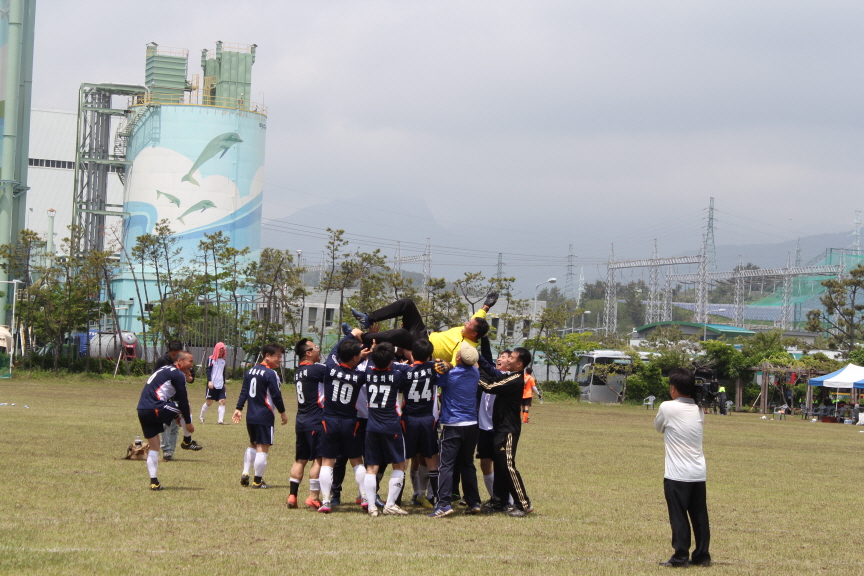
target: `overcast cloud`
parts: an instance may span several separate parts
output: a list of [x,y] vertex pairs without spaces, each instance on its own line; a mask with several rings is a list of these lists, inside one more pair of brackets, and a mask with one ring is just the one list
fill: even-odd
[[[614,241],[618,258],[647,257],[656,236],[665,255],[697,250],[708,200],[713,195],[718,209],[717,244],[750,244],[851,229],[855,208],[863,208],[862,115],[864,72],[864,3],[825,1],[522,1],[179,2],[39,1],[33,107],[74,110],[80,82],[143,83],[145,43],[190,48],[190,73],[200,73],[200,50],[220,41],[259,44],[251,97],[269,106],[266,201],[268,218],[287,217],[300,208],[364,196],[389,199],[389,210],[417,219],[409,198],[423,197],[440,225],[458,235],[433,237],[436,246],[468,246],[477,216],[487,220],[475,243],[483,250],[564,257],[571,242],[581,263],[602,261]],[[423,243],[426,235],[388,228],[384,217],[376,236]],[[525,266],[507,271],[520,276],[563,275],[563,269]],[[285,237],[285,247],[321,250],[314,239]],[[492,273],[493,258],[464,259]],[[331,225],[351,231],[353,222],[343,218]],[[357,217],[375,222],[375,206]]]

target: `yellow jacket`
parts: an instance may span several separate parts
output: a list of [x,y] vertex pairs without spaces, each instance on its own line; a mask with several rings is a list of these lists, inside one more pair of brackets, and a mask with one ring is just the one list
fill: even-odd
[[[455,358],[459,345],[464,341],[477,348],[480,343],[463,338],[462,334],[463,326],[458,326],[443,332],[433,332],[429,334],[429,339],[434,348],[433,353],[433,359],[441,359],[449,362],[455,365]],[[471,318],[486,318],[486,310],[481,307]]]

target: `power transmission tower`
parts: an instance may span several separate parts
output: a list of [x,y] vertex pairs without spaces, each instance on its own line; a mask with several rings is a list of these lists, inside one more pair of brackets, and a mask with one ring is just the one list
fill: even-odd
[[[695,322],[702,324],[706,324],[708,320],[708,301],[707,262],[707,237],[703,239],[701,254],[701,259],[698,269],[698,276],[696,288]],[[713,210],[713,197],[712,199],[712,212]]]
[[[649,266],[649,294],[646,309],[645,323],[650,324],[660,320],[660,305],[658,298],[660,287],[659,277],[660,267],[655,265]],[[655,238],[652,260],[659,259],[657,243]]]
[[584,279],[584,267],[580,267],[579,284],[577,296],[577,307],[581,307],[581,299],[583,294],[585,290]]
[[401,251],[401,242],[397,241],[397,245],[393,262],[394,262],[394,271],[397,275],[401,276],[401,266],[402,262]]
[[573,245],[570,243],[568,254],[565,281],[565,297],[569,299],[574,299],[578,296],[575,291],[575,285],[574,281],[575,269],[574,262]]
[[427,238],[424,254],[409,256],[402,256],[401,251],[401,242],[397,242],[396,253],[393,260],[394,264],[394,271],[401,276],[401,264],[406,263],[423,261],[423,287],[428,286],[431,275],[431,243],[429,238]]
[[603,322],[606,336],[616,331],[617,325],[617,290],[615,274],[615,269],[612,265],[614,262],[614,244],[611,244],[610,253],[607,268],[607,274],[605,290],[605,297],[604,317]]
[[714,228],[714,198],[711,196],[709,207],[707,227],[705,242],[706,242],[707,250],[706,256],[708,260],[708,265],[713,273],[717,271],[715,243]]
[[431,243],[430,238],[427,238],[426,246],[425,249],[423,269],[423,278],[424,288],[428,287],[431,277]]
[[861,254],[861,244],[860,240],[861,234],[861,213],[860,209],[855,211],[856,217],[854,222],[855,226],[855,232],[852,234],[855,238],[853,245],[854,254],[859,255]]
[[503,277],[503,255],[502,253],[498,253],[497,275],[497,279],[500,281]]

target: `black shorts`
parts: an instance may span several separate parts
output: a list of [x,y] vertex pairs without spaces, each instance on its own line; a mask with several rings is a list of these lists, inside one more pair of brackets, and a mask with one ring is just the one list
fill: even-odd
[[254,424],[247,422],[247,430],[249,435],[250,443],[257,444],[263,444],[272,445],[274,442],[274,429],[273,425]]
[[358,458],[363,455],[362,441],[359,433],[360,423],[357,418],[331,418],[325,417],[323,421],[324,433],[320,441],[320,454],[322,458],[334,459],[341,456],[351,459]]
[[364,456],[365,465],[385,466],[391,464],[405,462],[406,458],[405,442],[403,434],[392,434],[373,432],[366,432],[366,450]]
[[522,401],[522,406],[526,406],[530,407],[532,404],[533,397],[529,397],[527,398],[523,398]]
[[439,451],[438,444],[438,438],[434,416],[430,415],[426,416],[411,416],[403,415],[401,420],[404,433],[405,447],[406,453],[409,457],[413,457],[418,453],[425,458],[437,455]]
[[210,400],[221,400],[226,399],[226,392],[224,387],[219,389],[215,388],[212,389],[208,387],[205,390],[205,399]]
[[477,451],[476,458],[479,459],[493,459],[494,453],[494,445],[495,433],[491,430],[484,430],[480,429],[478,435]]
[[320,441],[322,434],[320,431],[310,431],[295,429],[296,436],[295,455],[295,461],[303,460],[308,461],[320,458]]
[[144,437],[148,439],[155,437],[162,433],[165,425],[170,425],[170,423],[180,416],[179,410],[174,404],[169,404],[161,409],[138,409],[138,415]]

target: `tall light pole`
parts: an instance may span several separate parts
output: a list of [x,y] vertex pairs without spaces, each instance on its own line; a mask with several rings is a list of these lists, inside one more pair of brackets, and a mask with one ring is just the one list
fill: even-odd
[[580,332],[584,332],[584,325],[585,315],[592,313],[588,310],[584,311],[581,316],[580,328]]
[[[707,332],[708,314],[706,314],[705,321],[705,322],[703,326],[703,342],[707,340]],[[717,312],[722,312],[726,310],[725,308],[721,308],[714,311]]]
[[535,289],[534,300],[534,304],[532,316],[532,329],[536,321],[537,301],[537,297],[539,286],[549,283],[550,284],[554,284],[557,282],[556,278],[551,278],[546,281],[541,282],[535,285]]

